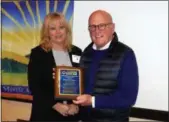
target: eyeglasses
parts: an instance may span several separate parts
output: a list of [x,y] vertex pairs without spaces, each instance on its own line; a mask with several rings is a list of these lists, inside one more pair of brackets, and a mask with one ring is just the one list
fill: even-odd
[[103,30],[109,25],[113,23],[104,23],[106,24],[93,25],[89,25],[88,29],[90,30],[88,31],[96,31],[96,27],[97,28],[100,30]]

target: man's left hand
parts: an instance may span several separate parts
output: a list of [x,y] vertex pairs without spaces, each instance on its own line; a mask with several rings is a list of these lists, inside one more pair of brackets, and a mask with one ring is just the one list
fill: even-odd
[[88,106],[92,105],[92,96],[87,94],[83,94],[85,95],[81,95],[76,98],[77,99],[72,101],[74,102],[72,103],[84,106]]

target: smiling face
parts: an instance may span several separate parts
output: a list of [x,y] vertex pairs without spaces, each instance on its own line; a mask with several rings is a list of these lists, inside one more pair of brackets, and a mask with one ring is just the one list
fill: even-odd
[[101,10],[97,11],[94,11],[96,12],[92,13],[89,19],[89,29],[91,40],[95,43],[98,48],[105,46],[108,42],[112,40],[112,36],[114,32],[114,22],[113,24],[111,16],[107,13],[103,11],[99,11]]
[[63,14],[55,12],[54,13],[50,13],[46,15],[41,29],[40,42],[41,46],[44,50],[49,51],[53,48],[61,48],[65,50],[71,50],[72,44],[72,33],[71,28],[69,24]]
[[49,37],[51,42],[56,44],[60,44],[65,43],[66,39],[66,34],[67,34],[65,26],[62,20],[60,19],[53,19],[49,25]]

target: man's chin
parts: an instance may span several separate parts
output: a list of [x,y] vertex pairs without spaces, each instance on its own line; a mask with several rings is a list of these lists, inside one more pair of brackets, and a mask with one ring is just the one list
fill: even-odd
[[101,48],[104,47],[104,44],[95,44],[97,48]]
[[97,41],[93,42],[98,46],[100,46],[104,45],[102,40]]

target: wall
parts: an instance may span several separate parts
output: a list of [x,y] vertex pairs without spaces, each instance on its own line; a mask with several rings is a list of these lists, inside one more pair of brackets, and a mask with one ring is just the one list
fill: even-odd
[[166,1],[117,1],[75,1],[74,10],[73,32],[74,44],[75,44],[83,49],[90,43],[90,39],[89,34],[87,29],[88,25],[88,18],[92,11],[98,9],[102,9],[106,10],[110,12],[116,25],[116,31],[119,37],[120,41],[125,43],[131,47],[132,47],[135,52],[137,58],[139,70],[139,93],[136,105],[134,106],[136,107],[160,110],[168,111],[168,2]]

